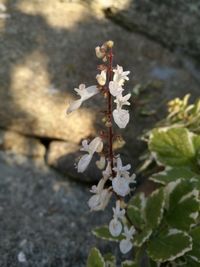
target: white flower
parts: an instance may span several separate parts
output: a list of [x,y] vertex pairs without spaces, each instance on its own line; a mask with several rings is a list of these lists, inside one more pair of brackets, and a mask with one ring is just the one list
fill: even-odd
[[120,235],[122,230],[122,225],[120,221],[115,218],[114,218],[110,221],[109,226],[109,230],[111,234],[111,235],[115,237]]
[[127,239],[122,239],[124,240],[121,240],[119,245],[120,247],[120,251],[124,254],[128,253],[132,248],[133,246],[131,241]]
[[78,164],[77,168],[79,173],[81,173],[85,171],[89,164],[91,160],[94,153],[97,152],[101,152],[103,148],[103,143],[101,138],[99,137],[95,137],[88,145],[88,141],[87,140],[83,140],[82,143],[82,148],[79,150],[88,152],[88,154],[82,156],[79,161]]
[[129,230],[127,226],[125,226],[124,229],[124,233],[123,234],[126,238],[127,239],[131,240],[132,239],[134,234],[135,234],[135,230],[134,226],[131,226]]
[[99,137],[97,137],[93,139],[90,143],[89,145],[87,140],[83,140],[82,143],[82,148],[79,150],[83,151],[87,151],[86,152],[94,154],[94,152],[101,152],[103,148],[103,143],[101,138]]
[[112,192],[108,189],[104,189],[104,184],[105,186],[106,178],[105,180],[104,178],[100,180],[97,186],[93,185],[90,191],[91,192],[95,194],[89,199],[88,204],[88,205],[92,211],[94,211],[103,210],[107,205],[112,194]]
[[120,200],[116,201],[116,208],[113,208],[113,214],[114,212],[113,217],[117,219],[121,219],[121,221],[124,217],[125,213],[125,209],[120,209],[120,201],[118,201]]
[[118,65],[117,64],[117,69],[115,69],[113,70],[114,74],[113,81],[118,83],[118,85],[123,86],[125,80],[129,80],[130,79],[126,76],[131,72],[129,71],[127,71],[123,72],[123,67],[122,67]]
[[116,166],[112,169],[116,172],[116,175],[114,179],[112,181],[113,190],[119,195],[124,197],[125,196],[128,194],[129,194],[130,190],[129,184],[131,183],[135,183],[135,174],[133,174],[130,178],[130,174],[129,170],[131,169],[131,165],[129,164],[128,164],[124,166],[123,167],[122,162],[120,157],[119,154],[115,160],[115,162]]
[[121,108],[125,105],[130,105],[130,101],[129,103],[128,100],[131,96],[131,94],[128,94],[124,96],[121,95],[123,94],[119,94],[114,101],[117,105],[117,107],[113,112],[113,117],[115,122],[118,126],[120,128],[125,128],[128,123],[130,118],[129,111]]
[[102,47],[98,46],[95,48],[95,51],[97,58],[103,58],[105,55],[105,49],[104,49],[102,45]]
[[116,164],[117,166],[112,169],[117,173],[117,176],[123,176],[125,178],[129,178],[129,175],[131,173],[127,171],[131,169],[131,165],[129,164],[128,164],[124,166],[122,165],[122,161],[120,157],[118,156],[116,160]]
[[93,154],[85,154],[87,155],[83,155],[80,159],[78,163],[77,169],[78,171],[78,173],[83,173],[85,171],[89,164],[92,158]]
[[91,210],[93,211],[104,210],[108,203],[112,194],[113,193],[108,190],[110,189],[103,189],[100,193],[93,196],[89,199],[88,204]]
[[126,238],[120,241],[120,251],[124,254],[125,254],[131,250],[133,246],[131,241],[133,238],[133,234],[134,236],[135,230],[133,226],[132,225],[130,229],[127,228],[127,226],[124,227],[124,232],[123,234],[125,237]]
[[112,95],[116,97],[117,96],[121,94],[124,90],[117,82],[111,81],[109,83],[109,90]]
[[111,164],[109,160],[106,167],[106,168],[102,173],[104,178],[107,179],[111,176],[112,172],[111,168]]
[[135,177],[136,177],[134,173],[131,177],[127,176],[126,178],[122,176],[118,176],[118,174],[112,181],[112,186],[114,191],[119,195],[123,197],[130,193],[130,183],[135,183]]
[[99,92],[97,86],[94,85],[86,88],[85,85],[86,84],[80,84],[79,87],[74,89],[80,97],[81,98],[77,100],[73,102],[72,102],[67,110],[67,114],[68,114],[77,109],[81,106],[84,101],[90,98],[95,95]]
[[121,109],[124,105],[130,105],[130,101],[129,103],[128,101],[131,96],[130,92],[129,94],[128,94],[124,96],[121,95],[123,94],[118,95],[116,99],[114,101],[117,105],[117,109]]
[[102,178],[99,182],[97,186],[95,185],[93,185],[90,191],[91,193],[98,194],[103,190],[106,180],[107,179]]
[[130,193],[130,189],[129,185],[130,183],[129,179],[123,178],[125,177],[117,176],[112,180],[112,185],[113,189],[118,195],[123,197]]
[[130,119],[129,111],[128,110],[120,109],[117,109],[113,110],[113,118],[115,122],[118,126],[120,128],[125,128],[127,125]]
[[120,206],[120,201],[117,201],[116,204],[116,208],[113,208],[113,219],[110,221],[109,226],[109,230],[112,236],[119,236],[122,230],[122,222],[121,224],[120,220],[123,220],[125,214],[125,210],[123,208],[121,211]]
[[101,74],[97,74],[96,77],[97,80],[100,86],[101,85],[102,86],[106,84],[106,72],[107,71],[103,70],[102,69]]
[[21,263],[25,263],[27,261],[26,256],[23,251],[22,251],[18,253],[17,257],[19,262]]

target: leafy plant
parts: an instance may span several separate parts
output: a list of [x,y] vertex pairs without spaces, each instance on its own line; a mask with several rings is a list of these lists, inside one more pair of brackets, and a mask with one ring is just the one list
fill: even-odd
[[183,127],[187,128],[193,132],[198,133],[200,133],[200,99],[197,99],[195,103],[193,104],[189,104],[188,101],[189,103],[190,94],[187,94],[183,99],[177,98],[168,102],[168,114],[167,118],[160,123],[160,127],[162,125],[173,125],[177,127]]
[[[125,128],[129,121],[129,112],[123,107],[129,104],[130,94],[123,95],[124,91],[124,83],[128,78],[129,71],[125,71],[118,65],[113,69],[113,41],[108,41],[100,47],[96,47],[96,56],[104,62],[98,67],[101,72],[96,77],[98,84],[86,88],[84,84],[75,89],[80,98],[71,103],[67,111],[68,114],[80,107],[84,101],[100,93],[107,99],[107,109],[104,113],[104,120],[107,131],[103,131],[90,142],[83,140],[81,150],[86,152],[80,159],[77,165],[78,172],[84,172],[95,153],[100,154],[100,158],[97,162],[97,167],[103,170],[102,177],[97,185],[92,186],[90,192],[94,194],[87,203],[92,211],[97,211],[105,209],[111,197],[116,199],[113,215],[108,225],[100,226],[93,230],[94,235],[105,240],[118,243],[121,253],[126,254],[133,250],[132,257],[122,262],[120,267],[141,267],[143,259],[146,258],[149,267],[176,266],[194,267],[200,266],[200,247],[199,203],[200,183],[200,138],[198,125],[200,106],[199,100],[193,105],[188,105],[189,94],[183,100],[177,99],[169,103],[169,113],[164,126],[156,128],[149,132],[147,140],[150,158],[163,170],[151,175],[150,179],[158,184],[158,188],[147,197],[141,192],[136,194],[126,202],[127,198],[131,191],[131,184],[135,184],[135,174],[130,175],[130,164],[123,166],[120,155],[115,155],[113,148],[113,140],[119,136],[114,133],[114,123],[120,128]],[[87,267],[118,267],[115,257],[111,254],[102,255],[98,248],[92,248],[88,256]],[[117,104],[113,111],[113,102]]]

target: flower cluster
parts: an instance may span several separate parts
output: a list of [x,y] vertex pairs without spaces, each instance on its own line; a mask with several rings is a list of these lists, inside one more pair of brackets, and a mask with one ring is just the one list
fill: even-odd
[[[135,174],[130,175],[131,164],[123,165],[120,155],[115,155],[113,151],[113,141],[116,136],[113,131],[113,123],[114,121],[119,128],[126,128],[130,118],[129,111],[123,107],[131,105],[129,101],[131,94],[124,94],[124,83],[129,80],[128,76],[130,72],[128,71],[124,71],[122,67],[118,65],[114,68],[112,67],[113,56],[112,52],[113,42],[109,41],[100,46],[96,47],[95,51],[97,58],[102,59],[103,63],[97,68],[101,71],[95,76],[98,84],[87,87],[83,84],[79,85],[79,89],[74,89],[80,97],[69,105],[67,112],[67,115],[80,107],[84,101],[92,97],[98,93],[102,93],[107,99],[108,105],[105,114],[106,118],[105,122],[105,126],[108,130],[107,134],[96,137],[91,141],[85,140],[82,141],[82,147],[80,150],[86,152],[80,159],[77,165],[77,169],[79,173],[84,172],[90,163],[92,158],[95,153],[99,153],[100,158],[96,163],[97,167],[102,170],[102,176],[97,185],[93,185],[90,191],[93,194],[88,202],[91,211],[97,211],[105,209],[109,201],[112,196],[117,198],[116,206],[113,210],[113,217],[109,225],[109,230],[112,236],[117,236],[121,235],[125,237],[120,241],[120,249],[122,253],[127,253],[132,247],[132,240],[135,230],[132,226],[129,230],[127,226],[125,214],[125,209],[121,209],[122,198],[128,195],[131,191],[130,184],[135,183]],[[116,105],[113,111],[112,104],[116,104]]]
[[122,226],[124,223],[124,233],[121,235],[125,236],[125,239],[122,239],[120,242],[120,249],[123,254],[127,253],[128,252],[132,249],[133,246],[131,241],[135,232],[135,230],[133,226],[129,229],[128,228],[126,225],[125,210],[120,208],[120,202],[119,199],[116,203],[116,208],[113,208],[113,219],[110,221],[109,226],[109,230],[112,236],[116,237],[120,235],[122,232],[123,226]]

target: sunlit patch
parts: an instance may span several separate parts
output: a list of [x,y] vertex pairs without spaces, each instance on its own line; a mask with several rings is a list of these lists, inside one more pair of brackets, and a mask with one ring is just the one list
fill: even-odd
[[84,7],[79,4],[71,3],[69,4],[65,2],[50,0],[48,0],[48,5],[46,1],[33,1],[21,0],[17,5],[17,9],[26,14],[35,15],[39,15],[43,17],[50,26],[54,27],[63,28],[61,29],[66,28],[68,29],[74,26],[81,21],[84,20],[90,16],[88,11],[86,11]]

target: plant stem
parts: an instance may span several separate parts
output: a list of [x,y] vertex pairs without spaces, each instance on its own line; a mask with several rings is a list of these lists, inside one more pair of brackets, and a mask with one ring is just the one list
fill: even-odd
[[[113,160],[114,155],[113,154],[113,134],[112,117],[112,95],[110,94],[109,87],[108,87],[108,109],[107,111],[109,123],[108,134],[108,138],[109,156],[109,160],[111,164],[112,173],[112,177],[116,176],[113,170],[114,165]],[[109,59],[108,66],[108,86],[109,86],[109,83],[112,79],[113,73],[113,59],[112,48],[110,48],[108,56],[108,61]]]

